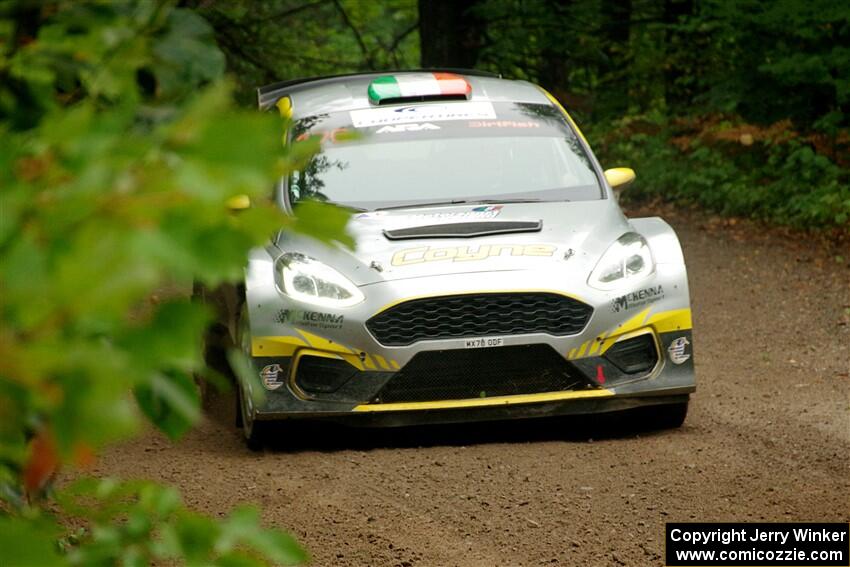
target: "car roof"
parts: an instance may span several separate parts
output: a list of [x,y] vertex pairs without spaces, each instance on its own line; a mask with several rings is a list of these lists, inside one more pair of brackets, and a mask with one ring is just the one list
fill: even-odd
[[[375,107],[369,101],[367,90],[372,80],[386,75],[399,76],[417,73],[447,72],[457,74],[466,80],[471,86],[470,101],[509,102],[520,102],[552,105],[541,88],[527,81],[502,79],[499,75],[478,71],[454,69],[422,69],[410,70],[362,73],[286,81],[258,88],[258,101],[261,109],[272,108],[284,95],[291,99],[292,117],[296,119],[327,112],[344,111]],[[401,101],[398,104],[411,104]]]

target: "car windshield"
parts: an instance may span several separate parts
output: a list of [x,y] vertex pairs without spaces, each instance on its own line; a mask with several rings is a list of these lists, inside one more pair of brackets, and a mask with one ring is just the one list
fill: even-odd
[[600,199],[604,196],[591,162],[574,133],[554,107],[539,104],[467,101],[383,107],[317,115],[296,122],[292,138],[301,141],[314,136],[321,136],[321,150],[302,168],[292,174],[287,185],[291,203],[313,198],[365,210],[439,203],[542,200],[547,201],[568,201]]

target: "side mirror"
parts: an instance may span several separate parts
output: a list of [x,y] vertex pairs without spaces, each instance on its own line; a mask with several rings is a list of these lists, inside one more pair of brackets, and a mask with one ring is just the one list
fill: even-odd
[[636,176],[633,169],[624,167],[619,167],[605,170],[604,174],[606,179],[612,188],[616,191],[621,190],[633,182]]
[[251,202],[249,196],[244,194],[239,194],[227,199],[226,204],[227,208],[233,211],[239,211],[247,209],[251,206]]

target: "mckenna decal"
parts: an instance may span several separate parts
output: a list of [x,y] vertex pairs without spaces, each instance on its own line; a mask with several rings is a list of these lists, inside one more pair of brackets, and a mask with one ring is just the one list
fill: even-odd
[[283,385],[282,374],[283,374],[281,364],[271,364],[273,365],[268,365],[263,368],[260,373],[260,377],[264,387],[268,390],[275,390],[279,388]]
[[688,360],[691,355],[685,352],[687,347],[690,343],[686,337],[679,337],[672,341],[668,348],[668,353],[672,362],[676,364],[681,364]]
[[512,244],[505,245],[492,245],[468,246],[434,248],[430,247],[418,247],[398,251],[392,256],[392,266],[403,266],[428,262],[445,261],[458,262],[483,260],[488,258],[502,256],[506,251],[512,256],[552,257],[557,249],[555,245],[541,244],[530,244],[526,245]]
[[388,125],[381,128],[376,131],[376,134],[387,133],[414,132],[430,130],[440,130],[440,127],[436,125],[428,123],[416,124],[418,123],[413,123],[409,124]]
[[334,328],[341,328],[344,322],[344,316],[330,313],[326,313],[293,309],[283,309],[278,312],[276,319],[278,323],[285,324],[290,324],[327,329]]
[[662,286],[657,286],[634,291],[622,296],[617,297],[612,300],[611,305],[612,311],[616,313],[623,310],[627,310],[648,305],[657,301],[663,298],[664,294]]

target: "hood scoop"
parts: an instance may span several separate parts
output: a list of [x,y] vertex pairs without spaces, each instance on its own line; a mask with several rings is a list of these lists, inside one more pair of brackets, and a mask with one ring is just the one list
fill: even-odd
[[497,221],[453,223],[421,226],[387,230],[383,231],[384,236],[390,240],[420,239],[429,238],[468,238],[513,233],[538,232],[542,230],[542,220],[535,221]]

